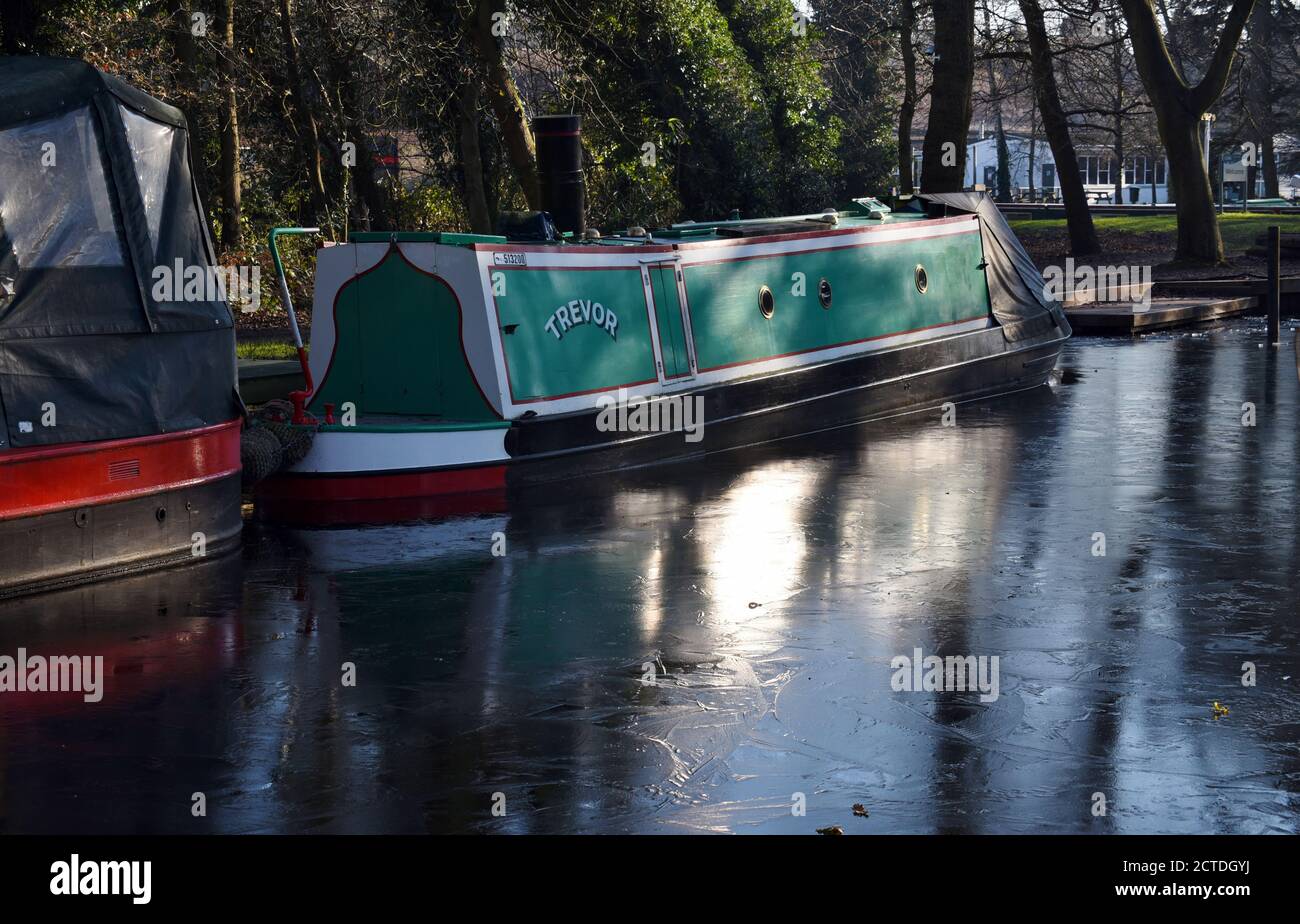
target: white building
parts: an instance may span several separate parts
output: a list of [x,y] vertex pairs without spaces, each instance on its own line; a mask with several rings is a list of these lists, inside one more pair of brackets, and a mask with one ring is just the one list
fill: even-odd
[[[1049,145],[1045,140],[1037,139],[1032,146],[1033,179],[1030,183],[1031,144],[1029,139],[1018,135],[1007,134],[1013,198],[1028,199],[1031,185],[1035,199],[1060,200],[1059,172]],[[1123,202],[1115,204],[1136,204],[1165,203],[1169,201],[1167,160],[1162,156],[1155,158],[1139,154],[1125,158],[1122,179]],[[1080,170],[1090,202],[1113,203],[1115,193],[1115,180],[1118,169],[1112,152],[1104,148],[1076,144],[1078,159],[1075,169]],[[995,134],[968,143],[965,186],[970,187],[980,184],[992,191],[997,189],[997,142]],[[921,153],[916,145],[914,157],[914,173],[919,185]]]
[[[1077,166],[1090,202],[1133,204],[1165,203],[1169,201],[1167,160],[1163,157],[1151,158],[1144,155],[1133,155],[1125,159],[1122,176],[1122,202],[1113,203],[1116,191],[1115,184],[1119,170],[1112,151],[1094,146],[1076,145]],[[1013,197],[1027,198],[1032,184],[1035,197],[1060,199],[1059,172],[1049,145],[1045,140],[1037,140],[1032,144],[1033,179],[1030,183],[1031,142],[1026,138],[1007,135]],[[967,185],[982,184],[991,191],[997,188],[997,141],[995,135],[970,143],[967,150]]]

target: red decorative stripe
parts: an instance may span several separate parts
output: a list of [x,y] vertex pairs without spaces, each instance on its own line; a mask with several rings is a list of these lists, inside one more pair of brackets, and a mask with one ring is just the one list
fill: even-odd
[[506,486],[506,465],[492,465],[462,468],[346,475],[280,475],[272,477],[257,487],[258,501],[313,503],[429,497],[441,495],[499,490]]
[[240,419],[223,424],[154,436],[13,450],[0,453],[0,520],[36,515],[63,509],[108,503],[220,479],[240,471]]

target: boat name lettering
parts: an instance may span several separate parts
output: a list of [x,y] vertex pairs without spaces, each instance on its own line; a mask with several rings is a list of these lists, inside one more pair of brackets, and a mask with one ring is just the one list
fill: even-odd
[[618,319],[614,311],[605,308],[601,303],[583,299],[575,299],[556,309],[543,327],[558,340],[563,339],[564,333],[579,325],[590,323],[605,331],[613,340],[617,340]]

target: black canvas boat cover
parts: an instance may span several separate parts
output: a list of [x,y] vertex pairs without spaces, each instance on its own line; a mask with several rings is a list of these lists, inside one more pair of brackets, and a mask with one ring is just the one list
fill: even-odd
[[0,57],[0,449],[169,433],[229,421],[243,412],[236,385],[233,320],[216,272],[214,254],[193,177],[186,124],[183,113],[80,61],[39,57]]
[[955,193],[922,193],[920,198],[944,207],[946,211],[976,214],[981,222],[981,237],[992,311],[1009,342],[1047,333],[1057,326],[1067,336],[1072,332],[1059,301],[1047,297],[1045,280],[1007,223],[993,200],[984,192],[959,192]]

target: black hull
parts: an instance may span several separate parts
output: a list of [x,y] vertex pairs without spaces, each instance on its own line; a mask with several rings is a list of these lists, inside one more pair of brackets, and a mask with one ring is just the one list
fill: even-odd
[[601,433],[596,426],[598,411],[515,422],[505,444],[513,459],[507,474],[511,487],[561,480],[639,465],[679,460],[932,408],[1006,394],[1044,385],[1054,368],[1066,338],[1060,331],[1008,344],[1000,328],[995,328],[699,390],[704,402],[702,440],[690,444],[682,432],[649,434]]
[[214,481],[100,505],[65,509],[36,516],[0,521],[0,599],[64,588],[86,582],[194,561],[192,537],[197,531],[205,534],[205,558],[216,557],[238,546],[242,526],[240,478],[237,474]]

